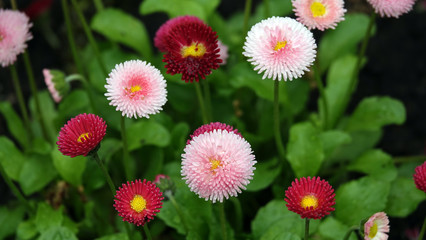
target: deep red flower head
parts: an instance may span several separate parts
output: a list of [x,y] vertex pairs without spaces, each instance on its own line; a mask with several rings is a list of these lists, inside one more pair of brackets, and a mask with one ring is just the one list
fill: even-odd
[[116,193],[114,206],[118,213],[123,219],[123,220],[134,224],[138,226],[143,225],[153,219],[157,212],[159,212],[162,207],[162,202],[161,202],[164,198],[159,188],[153,183],[144,179],[143,182],[139,179],[126,184],[123,184]]
[[421,190],[425,192],[426,192],[426,161],[421,165],[416,167],[415,169],[415,173],[413,176],[416,187]]
[[285,191],[285,199],[284,199],[287,203],[286,205],[289,210],[294,212],[298,214],[303,218],[316,219],[321,219],[326,215],[330,214],[330,212],[336,210],[332,207],[335,203],[335,196],[334,191],[332,187],[326,180],[322,180],[318,177],[308,178],[303,177],[299,180],[297,179],[291,183],[293,184]]
[[107,125],[103,119],[97,115],[84,113],[78,115],[74,118],[70,119],[61,129],[59,133],[57,144],[59,148],[59,151],[68,156],[73,157],[82,155],[85,156],[87,155],[98,146],[100,142],[106,134],[106,129]]
[[176,26],[180,24],[185,23],[196,22],[203,23],[203,21],[197,17],[195,16],[180,16],[171,19],[164,23],[157,31],[154,38],[154,45],[162,52],[167,52],[166,44],[167,42],[166,40],[170,30]]
[[233,127],[229,125],[223,123],[217,122],[213,122],[208,124],[203,125],[197,129],[196,129],[192,135],[190,135],[190,139],[187,140],[187,146],[193,138],[197,136],[207,132],[211,132],[214,130],[225,130],[228,132],[232,132],[241,137],[243,136],[238,132],[238,130],[237,129],[233,129]]
[[217,36],[210,26],[198,21],[183,21],[171,27],[165,39],[165,48],[167,52],[164,56],[163,62],[166,62],[167,73],[172,75],[182,73],[182,80],[188,82],[199,81],[199,78],[205,79],[205,76],[211,74],[212,69],[217,69],[222,61],[220,58]]

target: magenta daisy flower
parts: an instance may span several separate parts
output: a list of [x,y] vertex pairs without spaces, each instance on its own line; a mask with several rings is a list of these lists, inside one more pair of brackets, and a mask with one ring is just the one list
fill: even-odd
[[388,234],[390,229],[389,226],[389,220],[385,212],[379,212],[372,215],[364,225],[364,239],[367,240],[384,240],[388,239],[388,237],[387,232]]
[[45,82],[52,97],[56,103],[59,103],[62,99],[62,97],[66,95],[68,92],[70,87],[68,83],[65,80],[65,74],[59,70],[43,69],[43,73]]
[[415,184],[418,189],[423,191],[426,192],[426,161],[421,165],[416,167],[415,169],[415,173],[413,176]]
[[346,11],[343,0],[292,0],[294,11],[297,17],[297,20],[306,26],[310,29],[318,29],[322,31],[329,28],[334,29],[337,25],[337,23],[344,20],[344,14]]
[[4,67],[8,66],[12,64],[16,61],[17,55],[24,52],[27,47],[26,42],[32,38],[32,36],[28,29],[33,25],[29,22],[29,18],[25,14],[18,11],[0,9],[0,64]]
[[203,125],[197,129],[196,129],[192,135],[190,135],[190,139],[187,140],[187,144],[189,144],[192,139],[197,136],[203,134],[207,132],[211,132],[216,129],[217,130],[222,129],[220,130],[224,130],[228,132],[232,132],[236,134],[241,137],[243,136],[238,132],[238,130],[237,129],[233,129],[233,127],[223,123],[217,122],[211,122],[211,123]]
[[123,116],[139,118],[145,117],[149,119],[149,115],[158,113],[167,100],[166,82],[159,70],[145,61],[135,60],[130,60],[116,65],[109,75],[106,86],[107,92],[105,95],[110,102],[110,105],[115,106],[117,110],[121,111]]
[[102,118],[96,115],[87,113],[77,115],[75,118],[70,119],[61,129],[59,133],[57,144],[60,152],[65,155],[72,157],[83,155],[83,156],[87,156],[90,152],[95,151],[98,147],[100,142],[106,134],[106,128],[107,126]]
[[116,193],[114,202],[114,206],[118,213],[123,219],[123,220],[134,224],[138,226],[143,225],[147,222],[151,221],[154,217],[160,210],[162,207],[162,202],[163,198],[162,193],[158,187],[153,183],[144,179],[143,182],[139,179],[126,184],[122,184],[122,185]]
[[229,56],[228,53],[228,46],[224,45],[219,39],[218,42],[218,46],[220,50],[219,53],[219,59],[223,61],[218,65],[225,65],[228,57]]
[[412,10],[415,0],[367,0],[373,7],[376,13],[377,13],[382,17],[392,17],[397,18],[403,14],[408,12]]
[[271,17],[254,25],[248,33],[243,49],[244,49],[243,55],[249,58],[247,60],[255,66],[254,70],[260,73],[264,72],[263,79],[267,78],[278,79],[290,80],[301,77],[308,68],[314,61],[316,54],[316,45],[312,34],[305,26],[293,19],[286,17]]
[[291,186],[285,191],[285,199],[284,199],[287,203],[286,205],[289,210],[294,212],[298,214],[303,218],[314,219],[320,219],[327,215],[331,212],[335,210],[332,206],[335,205],[335,196],[334,191],[331,185],[326,181],[322,180],[318,177],[306,177],[308,178],[303,177],[294,181],[293,181]]
[[250,144],[243,138],[233,130],[219,128],[206,131],[197,135],[194,134],[190,143],[186,146],[182,155],[182,167],[181,174],[191,190],[205,200],[212,200],[213,203],[217,201],[222,202],[224,198],[228,199],[231,196],[237,196],[251,180],[253,175],[255,160]]
[[198,21],[185,21],[181,19],[181,20],[174,23],[167,32],[167,34],[164,38],[164,48],[167,52],[164,56],[163,62],[166,62],[167,73],[172,75],[177,74],[182,74],[182,79],[186,82],[193,82],[194,80],[198,82],[200,78],[204,79],[207,75],[211,74],[212,69],[217,69],[221,61],[219,57],[219,50],[216,32],[213,31],[210,26]]

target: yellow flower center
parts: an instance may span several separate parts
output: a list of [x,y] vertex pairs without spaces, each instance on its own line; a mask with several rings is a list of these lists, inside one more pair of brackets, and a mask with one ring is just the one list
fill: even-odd
[[311,4],[310,8],[313,15],[313,17],[322,17],[326,12],[326,7],[321,3],[317,1],[316,1]]
[[277,51],[284,48],[286,46],[287,42],[288,41],[278,41],[275,46],[274,49],[276,51]]
[[373,225],[370,229],[369,235],[368,235],[370,239],[374,238],[377,233],[378,229],[378,227],[377,223],[373,222],[375,223]]
[[206,47],[201,43],[197,43],[193,42],[190,46],[184,46],[181,51],[182,57],[185,58],[190,56],[193,57],[202,57],[206,52]]
[[318,200],[315,196],[311,195],[306,195],[308,196],[304,196],[301,201],[301,206],[306,209],[310,209],[308,208],[313,207],[313,209],[317,208],[318,204]]
[[136,86],[132,86],[130,89],[132,93],[137,92],[141,90],[141,87],[138,85],[134,85]]
[[139,213],[146,209],[146,201],[143,197],[139,195],[135,195],[133,199],[131,200],[130,204],[132,209],[137,212]]
[[89,140],[90,133],[87,132],[82,134],[78,137],[77,142],[81,142],[80,143],[84,140],[86,141]]

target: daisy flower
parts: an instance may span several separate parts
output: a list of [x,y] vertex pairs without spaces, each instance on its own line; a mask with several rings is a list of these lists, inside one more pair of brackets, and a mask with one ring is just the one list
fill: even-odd
[[143,182],[139,179],[126,184],[122,184],[122,185],[116,193],[114,202],[114,206],[118,213],[123,219],[123,220],[134,224],[138,226],[143,225],[153,219],[157,212],[159,212],[162,207],[162,202],[163,198],[162,193],[158,187],[153,183],[144,179]]
[[190,135],[190,139],[187,140],[187,144],[189,144],[192,139],[197,136],[207,132],[211,132],[216,129],[217,130],[219,129],[224,130],[228,132],[232,132],[242,137],[242,136],[238,131],[237,129],[233,129],[233,127],[223,123],[217,122],[211,122],[211,123],[203,125],[197,129],[196,129],[192,135]]
[[415,0],[367,0],[373,7],[376,13],[377,13],[382,17],[392,17],[397,18],[403,14],[408,12],[412,10]]
[[298,18],[296,19],[310,29],[318,29],[322,31],[329,28],[334,29],[337,25],[337,23],[344,20],[344,14],[346,11],[343,0],[292,0],[292,2],[295,14]]
[[121,111],[123,116],[139,118],[145,117],[149,119],[149,115],[158,113],[167,100],[166,82],[159,70],[145,61],[137,60],[130,60],[116,65],[109,75],[106,86],[107,92],[105,95],[110,102],[110,105],[115,106],[117,110]]
[[62,97],[66,95],[69,91],[70,87],[68,83],[65,80],[65,74],[62,72],[58,70],[47,69],[43,69],[43,73],[45,82],[52,97],[56,103],[59,103],[62,99]]
[[190,142],[186,146],[182,155],[182,164],[181,175],[188,185],[190,190],[206,200],[210,200],[214,203],[217,201],[222,202],[224,198],[228,199],[231,196],[237,196],[251,180],[255,169],[254,165],[256,162],[250,144],[243,138],[232,130],[220,128],[210,129],[198,135],[193,136]]
[[316,54],[316,45],[312,34],[305,26],[293,19],[286,17],[271,17],[254,25],[248,33],[243,49],[244,49],[243,55],[249,58],[247,60],[255,66],[254,70],[260,73],[264,72],[263,79],[268,78],[283,80],[290,80],[301,77],[308,68],[314,61]]
[[193,82],[194,80],[198,82],[200,78],[203,79],[212,72],[212,69],[217,69],[221,63],[216,32],[211,29],[211,27],[199,21],[185,21],[181,19],[181,20],[174,23],[168,30],[163,42],[167,52],[164,56],[163,62],[166,62],[167,73],[172,75],[177,74],[182,74],[182,79],[186,82]]
[[17,55],[24,52],[27,47],[26,41],[30,40],[32,36],[28,29],[33,25],[29,22],[29,18],[25,14],[18,11],[0,9],[0,63],[2,67],[6,67],[12,64],[16,61]]
[[291,185],[285,192],[285,199],[284,199],[287,203],[286,205],[289,210],[294,212],[298,214],[303,218],[314,219],[320,219],[334,211],[333,205],[335,204],[335,196],[334,191],[331,185],[326,181],[322,180],[318,177],[306,177],[308,178],[303,177],[294,181],[293,181]]
[[384,212],[379,212],[372,215],[364,225],[364,239],[367,240],[384,240],[388,239],[388,235],[386,234],[390,231],[389,224],[389,220],[387,216]]
[[423,191],[426,192],[426,161],[421,165],[417,166],[415,169],[415,173],[413,176],[415,184],[418,189]]
[[97,150],[100,142],[106,134],[106,128],[107,126],[102,118],[96,115],[87,113],[77,115],[75,118],[70,119],[61,129],[59,133],[57,144],[60,152],[65,155],[72,157],[79,156],[81,155],[86,156],[93,151]]

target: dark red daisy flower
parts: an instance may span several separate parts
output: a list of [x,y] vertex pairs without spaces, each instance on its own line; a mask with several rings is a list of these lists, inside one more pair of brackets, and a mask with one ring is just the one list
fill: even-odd
[[297,179],[291,183],[293,184],[285,191],[285,199],[284,199],[287,203],[286,205],[289,210],[294,212],[298,214],[303,218],[316,219],[321,219],[326,215],[330,214],[330,212],[336,210],[332,207],[335,203],[335,196],[334,191],[332,187],[326,180],[322,180],[318,177],[308,178],[303,177],[299,180]]
[[170,30],[171,29],[176,26],[180,24],[185,23],[196,22],[203,23],[203,21],[197,17],[193,16],[180,16],[171,19],[164,23],[157,31],[154,38],[154,45],[162,52],[167,52],[166,44],[167,42],[166,40]]
[[122,184],[122,185],[116,193],[114,206],[118,213],[123,219],[123,220],[134,224],[138,226],[143,225],[147,222],[151,221],[162,206],[162,202],[161,202],[164,198],[159,188],[153,183],[144,179],[143,182],[139,179],[126,184]]
[[61,152],[65,155],[72,157],[83,155],[84,156],[88,155],[92,150],[96,149],[100,142],[106,134],[106,129],[107,125],[103,119],[97,115],[84,113],[78,115],[74,118],[70,119],[61,129],[59,133],[57,144],[60,152]]
[[416,187],[421,190],[425,192],[426,192],[426,161],[421,165],[417,166],[415,169],[415,173],[413,176]]
[[203,125],[197,129],[196,129],[192,135],[190,135],[190,139],[187,140],[187,146],[193,138],[197,136],[207,132],[211,132],[216,129],[225,130],[228,132],[232,132],[236,134],[241,137],[243,136],[238,132],[238,130],[237,129],[233,129],[233,127],[229,125],[223,123],[218,122],[214,122],[207,124]]
[[182,73],[182,80],[188,82],[199,81],[199,78],[205,79],[205,76],[211,74],[212,69],[217,69],[222,61],[220,58],[217,36],[215,32],[207,25],[201,22],[195,21],[182,21],[181,23],[177,23],[169,30],[165,40],[165,48],[167,52],[164,56],[163,62],[166,62],[167,73],[172,75]]

